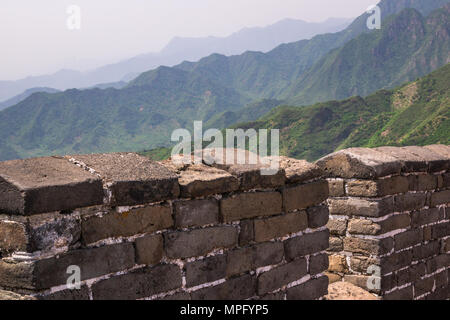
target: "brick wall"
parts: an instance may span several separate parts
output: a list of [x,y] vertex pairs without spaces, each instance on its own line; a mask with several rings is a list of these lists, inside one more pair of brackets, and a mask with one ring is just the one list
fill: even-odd
[[317,162],[329,178],[330,196],[328,200],[330,219],[327,225],[330,231],[330,246],[328,250],[330,264],[328,276],[331,282],[345,280],[379,295],[384,299],[449,299],[450,232],[450,146],[436,146],[398,148],[386,147],[371,149],[356,148],[340,151],[325,157]]
[[[328,266],[329,231],[326,227],[329,215],[325,200],[328,196],[328,184],[319,168],[304,161],[282,158],[281,168],[276,175],[261,176],[261,165],[242,165],[212,166],[200,165],[176,166],[169,162],[157,163],[129,152],[115,154],[81,155],[0,162],[0,289],[42,299],[319,299],[327,293],[328,279],[324,274]],[[67,289],[69,266],[79,266],[81,273],[81,289]]]

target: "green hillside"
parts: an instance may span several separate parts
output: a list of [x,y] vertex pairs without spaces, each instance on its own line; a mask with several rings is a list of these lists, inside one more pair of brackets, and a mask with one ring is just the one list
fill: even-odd
[[275,128],[280,129],[280,153],[293,157],[311,160],[315,160],[339,149],[351,147],[374,147],[386,145],[398,146],[413,145],[424,145],[437,143],[450,144],[450,63],[425,77],[392,90],[382,90],[365,98],[355,97],[340,101],[332,101],[305,107],[280,106],[259,120],[234,126],[240,128],[271,129]]
[[[431,12],[450,0],[383,0],[380,4],[384,19],[382,31],[369,31],[366,26],[367,14],[363,14],[342,32],[317,36],[312,39],[282,45],[268,53],[248,52],[241,55],[229,57],[212,55],[194,63],[187,62],[175,67],[161,67],[143,74],[122,89],[107,89],[69,90],[55,94],[39,93],[34,94],[18,104],[0,112],[0,160],[56,154],[149,150],[170,145],[170,133],[178,128],[191,128],[194,120],[204,120],[208,126],[227,126],[236,121],[252,121],[279,104],[278,99],[304,106],[303,100],[313,102],[325,100],[330,94],[345,98],[357,92],[369,93],[381,88],[393,86],[399,81],[410,81],[435,69],[450,61],[448,22],[449,16],[442,10]],[[357,55],[345,56],[358,48]],[[422,15],[432,12],[426,20]],[[410,7],[417,10],[401,10]],[[309,97],[304,99],[305,89]],[[374,55],[375,48],[381,51]]]

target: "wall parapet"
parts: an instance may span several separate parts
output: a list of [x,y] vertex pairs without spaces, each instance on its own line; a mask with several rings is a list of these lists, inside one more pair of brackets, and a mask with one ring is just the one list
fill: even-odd
[[[0,288],[41,299],[319,299],[327,293],[328,279],[323,273],[328,267],[327,253],[329,233],[325,225],[328,221],[328,209],[324,202],[328,197],[328,184],[319,168],[305,161],[281,158],[281,167],[275,175],[267,176],[261,173],[261,165],[241,165],[213,166],[204,164],[175,166],[170,162],[156,162],[132,153],[80,155],[9,161],[0,164]],[[67,288],[69,266],[80,267],[81,289]]]
[[330,219],[327,225],[331,232],[329,254],[329,277],[331,282],[345,280],[379,295],[384,299],[449,299],[450,233],[450,146],[434,145],[423,147],[384,147],[372,149],[354,148],[340,151],[318,160],[317,165],[323,169],[329,179],[330,197],[327,201],[330,213]]

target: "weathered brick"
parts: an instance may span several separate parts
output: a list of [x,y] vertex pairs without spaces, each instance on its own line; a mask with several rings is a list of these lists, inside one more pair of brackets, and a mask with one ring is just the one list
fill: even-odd
[[442,184],[438,187],[441,188],[449,188],[450,186],[450,173],[446,173],[441,176],[442,178]]
[[427,198],[425,193],[406,193],[408,194],[404,194],[395,196],[395,211],[401,212],[406,211],[419,210],[423,208],[425,206],[426,202],[426,198]]
[[402,162],[402,172],[408,172],[406,173],[417,172],[426,172],[428,168],[427,161],[422,157],[404,148],[394,147],[386,146],[388,147],[383,147],[375,148],[375,150],[388,154]]
[[412,175],[408,176],[409,184],[409,190],[414,191],[426,191],[433,190],[437,188],[438,181],[438,177],[435,175],[426,174],[422,174],[420,175]]
[[286,178],[286,183],[290,184],[309,181],[313,179],[320,178],[323,174],[322,170],[316,165],[308,162],[304,160],[300,160],[281,156],[277,158],[279,159],[279,167],[285,170]]
[[367,219],[350,219],[348,225],[348,232],[351,234],[359,234],[372,235],[376,235],[380,233],[381,229],[381,228],[380,224],[376,223],[371,220]]
[[292,260],[298,257],[319,252],[325,250],[329,247],[329,231],[324,229],[323,231],[315,232],[306,234],[290,239],[285,242],[285,252],[287,260]]
[[430,277],[423,279],[419,280],[414,283],[414,297],[418,297],[426,293],[428,293],[432,291],[434,284],[434,277]]
[[441,191],[432,193],[431,198],[431,207],[433,207],[444,204],[449,204],[450,202],[450,190],[444,190],[446,191]]
[[372,258],[361,256],[352,256],[350,259],[350,265],[352,270],[358,272],[365,274],[367,274],[370,266],[375,265],[379,266],[381,261],[377,258]]
[[440,245],[439,241],[433,241],[426,244],[423,244],[419,246],[413,248],[413,256],[414,260],[420,260],[439,254],[440,249]]
[[334,197],[343,197],[345,194],[345,181],[342,179],[328,179],[329,189],[329,196]]
[[400,252],[391,254],[391,255],[383,257],[380,259],[382,275],[391,273],[392,272],[398,270],[411,264],[413,257],[412,250],[407,250]]
[[346,234],[347,226],[347,220],[340,219],[336,219],[332,217],[331,216],[326,226],[329,230],[331,235],[337,235],[342,236]]
[[432,237],[433,239],[437,239],[445,237],[450,235],[450,223],[448,222],[442,222],[444,223],[437,224],[432,226]]
[[337,282],[342,281],[342,279],[343,277],[337,274],[332,273],[328,272],[323,273],[328,277],[329,281],[329,285],[330,284]]
[[261,274],[258,278],[258,294],[262,295],[280,288],[283,286],[293,282],[300,279],[307,274],[307,264],[306,259],[302,258],[293,261],[287,264],[277,267],[266,272]]
[[191,300],[191,297],[189,293],[185,292],[179,292],[172,295],[162,297],[164,298],[162,298],[156,300],[171,301],[180,301]]
[[344,282],[348,282],[365,290],[371,292],[379,292],[381,288],[375,288],[372,286],[369,287],[368,284],[372,278],[370,276],[362,275],[345,275],[344,278]]
[[219,255],[206,258],[205,259],[192,262],[186,264],[186,286],[191,287],[198,285],[215,281],[220,279],[225,278],[227,269],[227,259],[226,255]]
[[352,237],[348,237],[344,239],[344,250],[349,252],[362,254],[369,255],[380,255],[385,254],[391,251],[393,247],[393,238],[375,239],[365,239]]
[[343,240],[337,237],[330,237],[329,242],[329,247],[327,250],[331,252],[338,252],[343,251]]
[[2,194],[2,200],[0,203],[0,211],[8,214],[29,215],[57,211],[66,211],[78,208],[101,204],[103,203],[103,189],[101,180],[96,176],[80,168],[64,159],[56,157],[41,158],[6,161],[0,163],[0,194]]
[[444,268],[448,268],[450,265],[450,254],[441,254],[439,255],[434,257],[428,260],[427,261],[427,273],[430,274],[435,272],[440,269]]
[[242,220],[240,223],[239,241],[239,245],[242,246],[248,245],[250,243],[254,241],[254,221],[252,220]]
[[442,253],[450,252],[450,238],[446,238],[448,239],[442,240]]
[[257,188],[276,188],[284,185],[286,179],[285,170],[281,168],[274,173],[276,174],[263,174],[264,166],[260,165],[241,165],[237,164],[229,167],[227,171],[238,179],[240,186],[240,190],[249,190]]
[[312,207],[307,209],[308,221],[308,227],[313,229],[315,228],[319,228],[326,225],[328,223],[329,217],[329,211],[327,206],[315,206],[317,207]]
[[404,288],[396,290],[387,294],[383,295],[383,300],[412,300],[413,298],[413,287],[411,286],[409,286]]
[[53,292],[49,294],[43,295],[38,295],[37,299],[42,300],[55,300],[59,301],[76,300],[90,300],[89,291],[88,287],[84,285],[79,289],[66,289],[61,291]]
[[146,236],[136,239],[135,243],[136,245],[136,258],[137,264],[141,264],[152,265],[156,264],[160,262],[163,256],[163,239],[161,235],[149,235],[151,236]]
[[384,216],[390,213],[394,212],[394,208],[393,197],[389,197],[379,200],[368,200],[355,198],[343,199],[328,199],[329,206],[329,210],[331,215],[339,215],[375,217],[379,217]]
[[449,271],[445,270],[439,273],[434,276],[435,282],[436,287],[440,287],[448,284],[448,272]]
[[402,168],[402,162],[386,153],[374,149],[360,148],[352,148],[339,151],[324,157],[316,162],[319,167],[329,176],[351,179],[354,178],[367,179],[371,179],[400,173]]
[[344,273],[348,271],[348,267],[346,261],[346,257],[342,255],[330,255],[329,258],[329,266],[328,270],[331,272],[342,273]]
[[407,192],[409,188],[408,178],[401,176],[396,176],[389,178],[385,179],[373,180],[355,180],[347,182],[346,187],[348,196],[367,197],[380,197],[388,195],[393,195]]
[[290,213],[274,217],[263,219],[259,219],[254,221],[254,229],[255,241],[262,242],[281,237],[307,229],[308,225],[307,215],[305,211],[300,211],[302,212]]
[[16,251],[21,251],[26,252],[28,248],[29,244],[29,240],[25,224],[12,221],[0,221],[0,254],[5,254],[10,253]]
[[193,300],[244,300],[250,298],[256,294],[256,277],[248,275],[244,275],[237,278],[230,279],[223,283],[216,286],[204,288],[194,292],[191,295]]
[[305,209],[312,206],[320,204],[328,198],[329,191],[328,188],[328,182],[325,180],[310,183],[292,187],[285,187],[283,190],[283,202],[284,208],[287,212],[296,210]]
[[329,265],[329,261],[328,256],[325,252],[321,254],[315,255],[310,257],[309,264],[309,274],[311,275],[315,275],[323,272],[328,269]]
[[97,248],[77,250],[73,251],[54,257],[31,262],[9,263],[5,261],[0,261],[0,286],[13,288],[34,289],[38,290],[60,285],[65,284],[69,276],[67,270],[69,266],[76,265],[80,267],[81,273],[81,281],[86,280],[127,269],[134,265],[134,246],[130,243],[124,243]]
[[239,184],[238,179],[225,171],[204,165],[200,164],[201,165],[192,165],[179,173],[180,195],[184,198],[191,198],[231,192],[235,191],[239,189]]
[[287,300],[315,300],[320,298],[324,296],[328,293],[328,283],[329,285],[328,277],[324,276],[315,279],[311,279],[304,283],[294,287],[287,289]]
[[145,298],[157,294],[177,289],[181,287],[182,283],[181,271],[177,265],[160,265],[155,267],[142,269],[126,274],[117,276],[97,282],[92,285],[93,300],[133,300]]
[[275,215],[282,213],[282,198],[280,193],[276,192],[258,192],[254,193],[244,193],[231,197],[225,198],[220,201],[220,211],[224,222],[229,222],[249,218]]
[[219,221],[219,207],[217,199],[208,199],[206,200],[198,200],[182,201],[176,202],[174,206],[175,210],[175,226],[179,228],[195,227],[198,226],[198,227],[213,224],[217,224]]
[[424,147],[413,146],[403,147],[410,152],[422,158],[427,161],[428,167],[428,172],[437,172],[448,169],[449,165],[448,156],[441,153],[442,150],[440,145],[436,149],[433,145],[430,149],[430,146]]
[[394,248],[396,251],[413,246],[422,242],[423,238],[423,234],[422,229],[412,229],[414,230],[409,230],[395,235],[394,238],[395,245]]
[[437,222],[439,220],[440,214],[439,209],[437,208],[433,208],[429,209],[425,209],[418,211],[412,212],[411,215],[411,222],[413,227],[416,227],[425,225]]
[[82,239],[85,244],[94,243],[103,239],[119,237],[129,237],[138,234],[150,233],[172,227],[173,225],[172,211],[169,205],[157,205],[136,209],[122,213],[115,211],[109,213],[102,216],[94,216],[83,219],[82,224]]
[[255,270],[258,268],[270,265],[274,265],[280,263],[284,257],[283,243],[279,242],[266,242],[245,248],[229,251],[227,257],[227,276],[237,275],[251,270]]
[[381,227],[380,233],[384,234],[395,230],[404,229],[408,228],[411,224],[411,218],[409,214],[396,214],[384,220],[379,222],[379,223]]
[[237,244],[238,233],[237,228],[229,226],[222,227],[214,227],[189,231],[183,232],[181,231],[168,233],[164,235],[165,241],[165,249],[166,255],[170,258],[186,258],[205,255],[215,249],[222,248],[231,248]]
[[136,205],[160,201],[177,198],[179,194],[179,189],[178,178],[176,174],[165,167],[145,157],[132,153],[111,153],[109,154],[73,155],[64,157],[67,159],[82,164],[96,172],[108,186],[111,196],[110,200],[112,205],[121,206]]
[[405,269],[400,270],[395,273],[396,278],[398,287],[399,286],[403,286],[409,283],[414,282],[422,278],[426,273],[426,264],[424,263],[417,263],[419,264],[412,265]]

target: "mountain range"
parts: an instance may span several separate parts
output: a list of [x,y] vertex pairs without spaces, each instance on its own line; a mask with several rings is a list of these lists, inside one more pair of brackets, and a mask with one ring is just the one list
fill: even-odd
[[268,51],[283,43],[287,43],[310,38],[319,34],[339,31],[348,26],[352,19],[340,18],[332,18],[320,23],[311,23],[300,20],[286,19],[265,27],[245,28],[226,37],[185,38],[177,37],[171,40],[160,52],[143,54],[120,62],[103,66],[90,71],[84,72],[72,70],[61,70],[53,74],[40,76],[35,76],[15,81],[0,81],[0,101],[8,99],[20,94],[24,91],[36,87],[49,87],[61,90],[73,88],[86,88],[95,86],[99,84],[109,84],[113,83],[113,87],[118,87],[114,83],[123,81],[128,82],[141,73],[163,65],[172,66],[185,61],[194,61],[214,53],[229,55],[240,54],[248,50],[261,51]]
[[[363,14],[344,30],[336,33],[315,36],[311,39],[281,45],[268,53],[250,52],[230,57],[214,54],[195,63],[185,62],[174,67],[161,67],[142,74],[122,89],[69,90],[53,94],[35,93],[17,105],[0,112],[0,160],[52,154],[82,153],[120,151],[135,151],[170,145],[170,133],[177,128],[191,128],[193,120],[203,120],[210,126],[227,126],[236,121],[253,121],[280,103],[300,106],[333,99],[344,99],[354,95],[366,95],[383,88],[390,88],[424,75],[449,62],[449,28],[450,6],[447,0],[400,0],[396,1],[382,0],[379,5],[384,16],[381,30],[369,30],[366,26],[368,15]],[[353,131],[341,131],[342,138],[347,138]],[[304,157],[312,158],[321,151]],[[328,141],[324,133],[324,144]],[[329,144],[334,145],[330,138]]]

